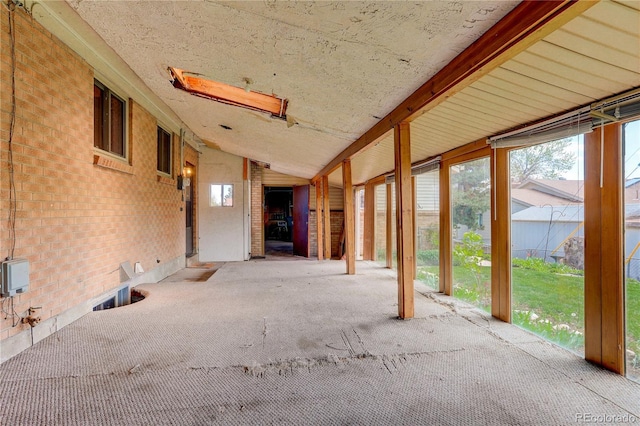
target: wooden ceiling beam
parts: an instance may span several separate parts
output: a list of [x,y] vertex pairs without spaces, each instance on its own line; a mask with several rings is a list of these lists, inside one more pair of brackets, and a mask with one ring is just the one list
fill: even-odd
[[287,100],[278,97],[274,95],[270,95],[255,91],[251,91],[206,79],[189,75],[184,71],[180,69],[168,67],[172,80],[173,86],[192,94],[203,97],[223,103],[269,113],[278,118],[286,118]]
[[390,113],[371,128],[324,167],[312,180],[315,181],[337,169],[344,160],[350,159],[376,142],[399,123],[413,120],[515,56],[596,4],[599,0],[557,0],[553,1],[523,1],[508,14],[400,104]]

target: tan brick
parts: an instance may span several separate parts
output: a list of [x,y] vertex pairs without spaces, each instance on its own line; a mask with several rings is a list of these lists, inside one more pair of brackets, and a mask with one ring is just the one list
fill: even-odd
[[[156,118],[133,101],[128,104],[132,111],[131,130],[133,135],[131,143],[134,174],[93,166],[93,71],[81,58],[23,13],[16,12],[17,28],[22,32],[17,54],[17,114],[13,148],[18,196],[16,256],[28,257],[31,262],[31,290],[20,297],[20,303],[43,305],[42,319],[46,319],[119,285],[119,274],[113,273],[123,261],[142,262],[145,271],[157,267],[156,259],[167,261],[184,253],[184,213],[179,210],[183,205],[180,192],[172,185],[164,184],[156,180]],[[8,182],[6,178],[7,144],[10,106],[4,96],[0,98],[2,135],[0,159],[3,163],[0,179],[1,207],[3,212],[8,210]],[[19,327],[13,328],[9,320],[0,320],[0,336],[4,339],[19,332]],[[178,174],[183,167],[179,163],[179,147],[177,139],[174,144],[174,169]],[[185,148],[185,158],[197,168],[198,152]],[[0,238],[0,247],[5,253],[9,243],[4,223]],[[7,88],[9,76],[3,64],[1,76],[3,94]],[[2,49],[0,59],[4,65],[8,63],[7,50]],[[2,25],[6,24],[7,15],[2,15]],[[7,40],[6,34],[2,34],[3,46]]]

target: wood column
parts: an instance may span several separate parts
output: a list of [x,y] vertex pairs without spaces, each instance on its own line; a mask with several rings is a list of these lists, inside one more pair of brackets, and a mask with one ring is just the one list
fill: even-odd
[[321,180],[322,180],[322,197],[323,211],[324,245],[324,258],[331,259],[332,251],[331,227],[330,210],[330,198],[329,191],[328,176],[323,176]]
[[439,204],[440,210],[439,214],[440,218],[439,239],[440,244],[439,253],[440,260],[439,265],[439,291],[451,296],[452,292],[452,226],[450,191],[450,164],[447,162],[442,162],[439,174]]
[[363,260],[375,260],[376,256],[375,249],[375,218],[376,210],[375,189],[375,185],[370,182],[365,185],[364,228],[363,233]]
[[399,318],[408,319],[414,316],[414,260],[413,205],[411,170],[410,133],[410,126],[408,122],[402,122],[395,126],[394,131],[395,163],[396,207],[397,260],[398,278],[398,304]]
[[418,242],[417,233],[417,177],[412,175],[411,179],[412,201],[412,218],[413,240],[413,260],[414,258],[413,267],[413,279],[415,280],[417,276],[417,240]]
[[393,241],[392,234],[393,230],[392,211],[392,184],[386,184],[386,248],[385,252],[386,254],[386,267],[392,270],[393,266]]
[[510,220],[511,216],[510,207],[510,185],[509,152],[505,149],[493,149],[491,157],[491,178],[492,184],[491,203],[491,315],[505,322],[511,322],[511,281]]
[[584,149],[585,153],[585,250],[585,358],[610,370],[624,375],[625,365],[624,350],[625,346],[624,317],[624,225],[622,125],[618,123],[596,129],[585,135]]
[[355,274],[355,217],[354,196],[352,183],[351,164],[351,160],[345,160],[342,165],[343,184],[344,194],[344,223],[346,266],[346,270],[347,274],[351,275]]
[[317,248],[317,256],[318,260],[324,260],[324,238],[323,221],[324,223],[323,208],[322,183],[321,180],[315,182],[315,204],[316,212]]

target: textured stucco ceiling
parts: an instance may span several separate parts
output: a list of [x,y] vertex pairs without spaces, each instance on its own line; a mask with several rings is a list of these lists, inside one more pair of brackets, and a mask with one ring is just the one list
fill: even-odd
[[[77,12],[131,68],[199,137],[224,151],[271,164],[272,170],[308,178],[312,176],[501,18],[519,2],[512,1],[396,2],[316,2],[104,1],[68,1]],[[298,124],[288,129],[285,122],[260,113],[218,103],[184,93],[172,87],[166,70],[169,65],[201,74],[206,78],[242,87],[245,76],[253,81],[251,89],[289,99],[288,113]],[[226,131],[220,124],[233,128]]]

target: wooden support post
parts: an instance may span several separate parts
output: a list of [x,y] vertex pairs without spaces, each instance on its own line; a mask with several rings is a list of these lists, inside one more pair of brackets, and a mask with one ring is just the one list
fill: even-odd
[[323,214],[322,181],[316,181],[315,188],[315,202],[316,212],[317,248],[317,256],[318,260],[324,260],[324,246],[323,223]]
[[624,322],[624,226],[622,124],[616,123],[595,130],[585,135],[585,176],[585,308],[585,358],[610,370],[623,375],[625,368],[624,347],[625,331]]
[[410,126],[408,122],[402,122],[395,126],[394,133],[395,161],[396,207],[397,256],[398,282],[398,305],[399,317],[403,319],[414,318],[414,286],[413,277],[414,273],[413,218],[413,202],[411,178]]
[[439,204],[440,208],[439,249],[440,254],[439,273],[439,291],[451,296],[452,292],[452,224],[450,192],[450,164],[444,161],[440,168],[439,177]]
[[393,230],[392,211],[392,184],[386,184],[386,248],[386,267],[392,270],[393,264],[393,241],[392,234]]
[[417,185],[417,180],[416,176],[411,176],[412,202],[412,218],[413,240],[413,257],[414,261],[413,268],[413,279],[415,280],[417,276],[417,243],[418,239],[417,232]]
[[347,274],[351,275],[355,274],[355,217],[354,196],[352,183],[351,164],[351,160],[345,160],[342,166],[344,197],[344,221],[345,227],[344,231],[345,235],[345,244],[346,268]]
[[375,260],[375,216],[376,212],[375,191],[375,186],[372,182],[365,185],[365,197],[364,220],[363,245],[363,260]]
[[624,195],[624,153],[622,145],[623,126],[620,122],[604,127],[604,147],[602,202],[603,207],[601,220],[602,246],[601,266],[602,270],[602,363],[604,367],[620,374],[625,374],[625,329],[624,306],[625,301],[624,284],[625,279],[624,268],[624,238],[625,218]]
[[327,259],[331,259],[332,251],[331,225],[330,212],[330,200],[329,191],[328,176],[322,176],[322,193],[323,199],[322,201],[323,207],[324,237],[324,257]]
[[247,158],[243,158],[243,181],[247,181],[249,178],[249,159]]
[[491,173],[492,179],[491,208],[491,315],[505,322],[511,322],[511,257],[510,244],[511,240],[510,231],[510,185],[509,152],[505,149],[493,149],[491,157]]

